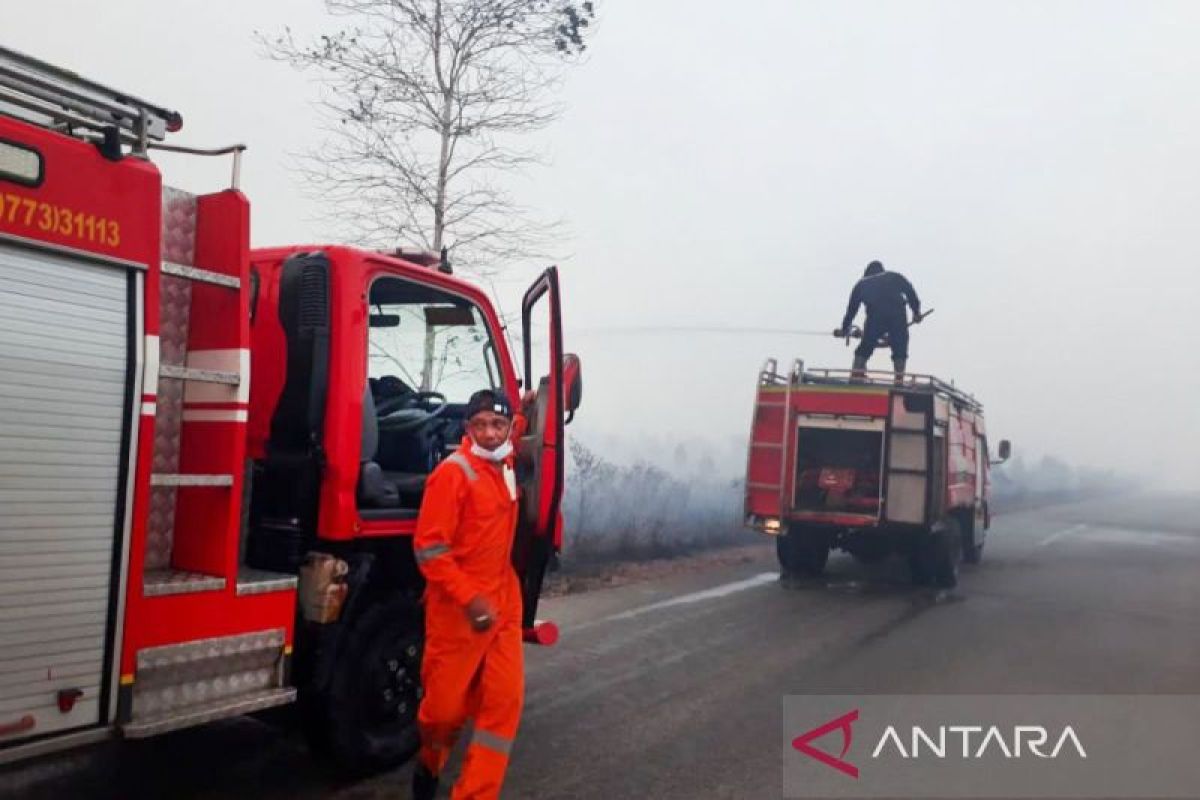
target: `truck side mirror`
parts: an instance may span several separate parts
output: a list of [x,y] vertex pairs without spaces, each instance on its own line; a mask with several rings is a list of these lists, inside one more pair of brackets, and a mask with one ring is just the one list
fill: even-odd
[[582,380],[581,362],[577,355],[568,353],[564,355],[563,360],[562,372],[564,385],[565,409],[568,415],[567,422],[571,421],[575,412],[581,404],[583,387]]
[[1012,449],[1010,440],[1005,439],[1000,441],[998,449],[999,462],[1007,461],[1011,456],[1011,451]]

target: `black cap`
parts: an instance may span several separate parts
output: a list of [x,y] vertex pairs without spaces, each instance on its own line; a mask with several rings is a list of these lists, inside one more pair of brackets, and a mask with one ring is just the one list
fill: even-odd
[[511,405],[505,393],[499,390],[487,389],[475,392],[468,401],[464,418],[468,420],[482,411],[490,411],[511,419],[513,414]]
[[882,262],[875,260],[868,264],[864,272],[864,276],[869,276],[881,273],[885,271]]

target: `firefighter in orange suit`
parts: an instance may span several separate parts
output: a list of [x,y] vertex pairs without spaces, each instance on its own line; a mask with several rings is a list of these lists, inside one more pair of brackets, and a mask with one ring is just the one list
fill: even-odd
[[522,601],[519,581],[510,560],[518,509],[512,440],[519,437],[525,418],[514,414],[509,401],[501,391],[483,390],[472,395],[466,408],[466,434],[459,448],[433,471],[427,482],[414,539],[415,558],[426,579],[426,633],[422,678],[425,692],[418,715],[422,745],[413,781],[414,800],[434,798],[448,755],[467,719],[473,720],[473,732],[452,798],[495,798],[499,796],[523,703]]

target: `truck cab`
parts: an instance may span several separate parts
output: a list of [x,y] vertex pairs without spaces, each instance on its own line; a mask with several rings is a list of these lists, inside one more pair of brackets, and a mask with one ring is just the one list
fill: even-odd
[[[989,471],[993,464],[982,404],[955,386],[928,375],[908,375],[898,380],[893,374],[807,369],[798,359],[786,374],[780,374],[776,360],[768,360],[759,374],[748,455],[744,510],[746,526],[774,536],[783,576],[820,576],[831,549],[843,549],[867,563],[896,553],[908,557],[914,583],[950,588],[957,584],[959,561],[979,562],[991,521]],[[999,461],[1006,459],[1012,447],[1005,440],[998,444]]]

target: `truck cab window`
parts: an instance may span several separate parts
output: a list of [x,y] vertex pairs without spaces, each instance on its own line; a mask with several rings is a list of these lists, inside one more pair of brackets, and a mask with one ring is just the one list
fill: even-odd
[[436,288],[389,276],[374,280],[368,295],[368,383],[364,390],[364,431],[359,508],[412,510],[418,508],[426,475],[462,438],[464,406],[472,393],[484,388],[496,388],[500,373],[491,334],[481,311],[468,300]]

